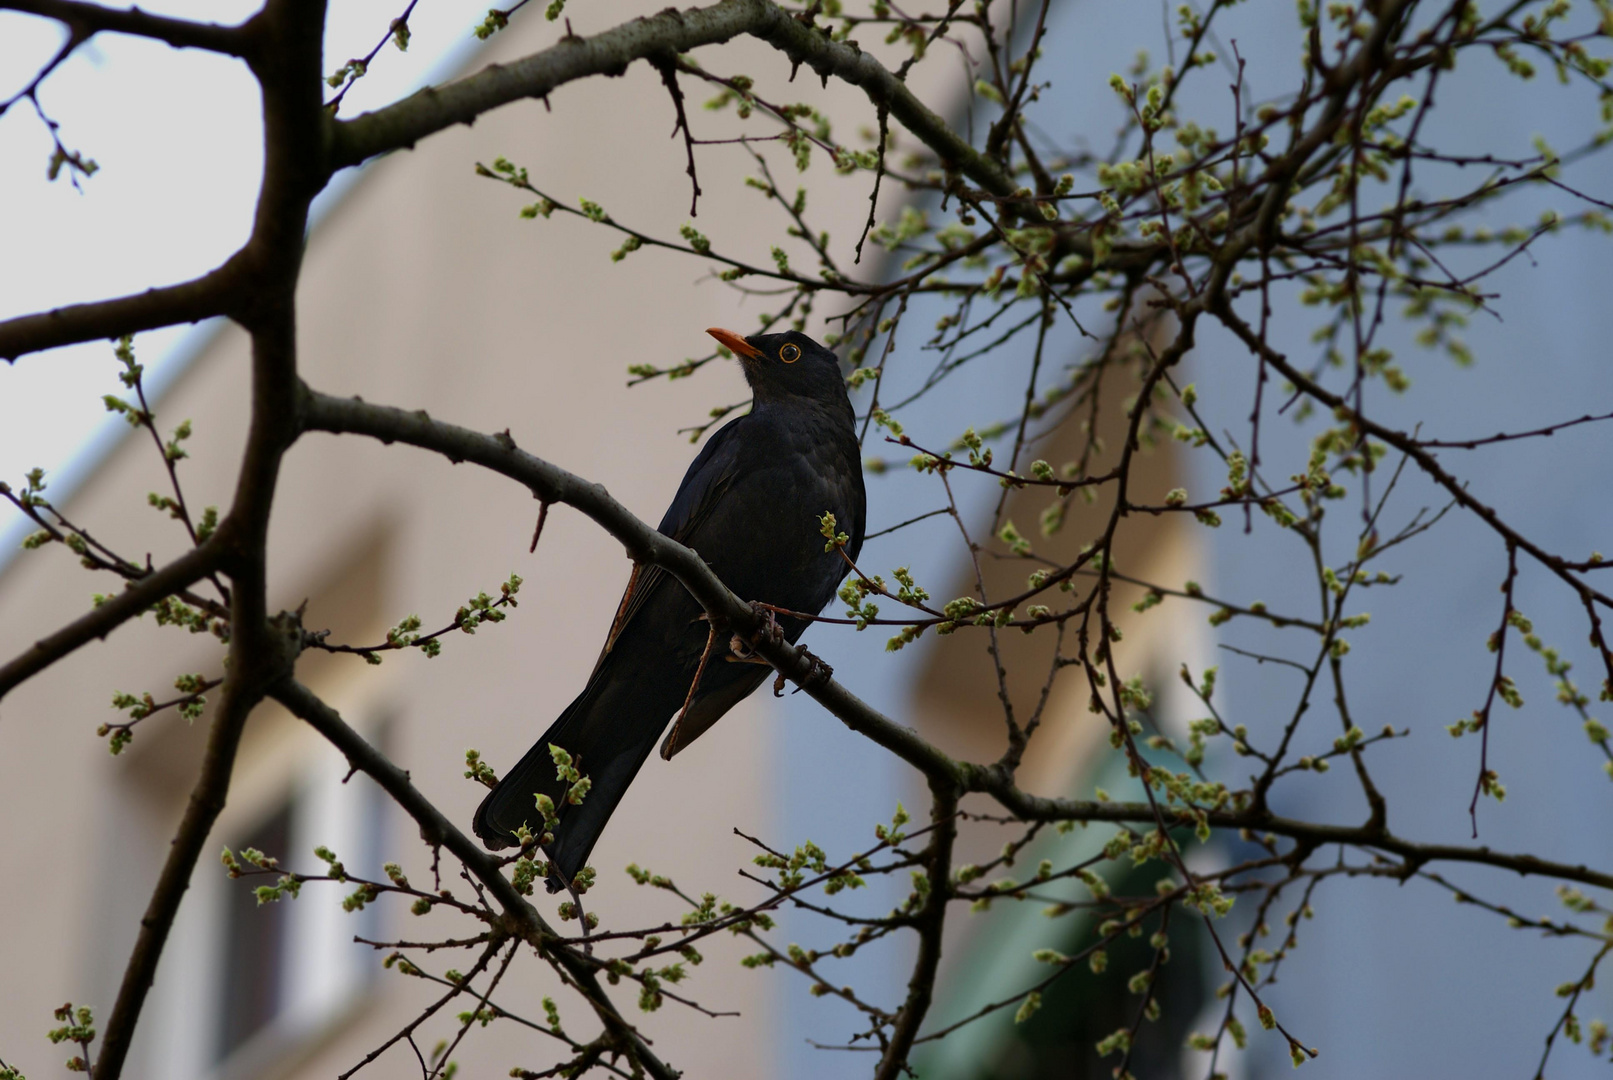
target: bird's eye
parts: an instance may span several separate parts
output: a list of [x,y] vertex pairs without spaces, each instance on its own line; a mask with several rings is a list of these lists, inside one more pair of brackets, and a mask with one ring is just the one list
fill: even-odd
[[800,348],[794,344],[786,344],[781,349],[779,353],[780,359],[785,363],[794,363],[800,358],[801,354]]

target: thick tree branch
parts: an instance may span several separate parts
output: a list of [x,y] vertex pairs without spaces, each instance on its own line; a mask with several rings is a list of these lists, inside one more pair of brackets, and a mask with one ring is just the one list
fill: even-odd
[[0,699],[17,686],[92,640],[105,637],[124,622],[141,614],[156,602],[185,588],[216,570],[223,562],[223,543],[216,535],[209,543],[194,549],[141,579],[60,630],[42,639],[0,669]]
[[507,913],[534,920],[545,944],[560,938],[499,870],[498,861],[463,833],[411,782],[409,773],[395,765],[342,719],[339,713],[302,684],[290,678],[272,687],[269,695],[328,740],[347,758],[349,765],[371,777],[419,825],[422,840],[430,847],[444,847],[478,877]]
[[0,321],[0,359],[11,361],[24,354],[87,341],[113,338],[180,323],[193,322],[227,313],[233,294],[238,293],[245,281],[238,255],[211,272],[193,280],[114,299],[70,305],[43,312]]
[[246,719],[271,686],[290,676],[301,642],[300,621],[293,615],[267,616],[267,560],[269,525],[282,457],[298,435],[297,406],[295,287],[301,263],[307,206],[323,181],[308,181],[320,168],[318,136],[321,111],[319,75],[325,12],[323,0],[272,0],[254,20],[265,37],[264,58],[254,68],[262,84],[266,147],[263,188],[248,257],[255,277],[241,283],[250,294],[247,323],[252,334],[252,414],[232,508],[215,537],[197,552],[222,551],[222,567],[231,577],[231,636],[226,681],[202,769],[146,911],[106,1029],[102,1058],[93,1074],[100,1080],[118,1080],[166,940],[204,843],[225,804],[235,758]]
[[86,36],[102,31],[117,32],[159,40],[176,47],[197,48],[238,57],[246,55],[251,46],[251,22],[233,26],[169,18],[144,12],[137,7],[128,9],[110,8],[77,0],[0,0],[0,10],[10,10],[53,19]]
[[[1206,818],[1214,828],[1245,829],[1287,837],[1310,849],[1334,843],[1385,852],[1403,859],[1407,874],[1430,862],[1459,862],[1484,865],[1525,875],[1533,875],[1613,889],[1613,873],[1542,859],[1533,855],[1498,852],[1487,847],[1420,843],[1408,841],[1372,824],[1357,826],[1331,825],[1238,811],[1209,811]],[[1155,814],[1146,803],[1093,802],[1039,797],[1022,791],[995,769],[981,768],[972,774],[968,790],[988,793],[1006,809],[1028,821],[1101,821],[1119,823],[1155,823]]]
[[330,161],[333,169],[359,164],[377,154],[413,146],[418,140],[456,124],[468,124],[487,111],[518,100],[543,97],[561,85],[595,75],[621,75],[633,61],[726,41],[756,28],[763,20],[788,17],[766,0],[722,0],[717,5],[680,12],[670,8],[654,16],[634,20],[588,38],[570,36],[547,49],[508,64],[497,64],[440,87],[427,87],[401,101],[347,121],[330,122]]
[[377,154],[412,146],[420,139],[455,124],[471,123],[484,112],[519,99],[544,97],[563,84],[593,75],[621,75],[632,62],[727,41],[744,33],[756,36],[824,77],[833,76],[858,87],[948,163],[996,195],[1011,195],[1016,187],[999,165],[973,148],[872,55],[851,44],[832,41],[824,30],[802,24],[770,0],[722,0],[713,6],[680,11],[670,9],[651,17],[637,19],[589,38],[569,37],[549,48],[509,64],[492,65],[475,74],[440,87],[426,88],[399,102],[348,121],[330,122],[330,160],[332,169],[356,165]]
[[[1153,823],[1155,813],[1144,803],[1085,802],[1032,796],[1017,787],[1008,773],[998,767],[955,761],[914,731],[883,715],[832,678],[823,678],[820,666],[805,649],[768,637],[751,607],[725,587],[696,553],[651,528],[611,497],[605,489],[520,450],[507,434],[489,436],[431,419],[428,415],[305,390],[302,417],[306,429],[358,434],[433,450],[455,462],[470,461],[522,483],[539,499],[575,506],[622,543],[632,561],[660,565],[679,580],[705,609],[751,639],[757,652],[842,722],[922,772],[933,786],[987,794],[1024,819]],[[1475,846],[1425,844],[1408,841],[1374,825],[1348,826],[1308,823],[1251,811],[1210,811],[1209,822],[1217,828],[1258,830],[1288,837],[1306,846],[1344,844],[1385,852],[1416,866],[1435,861],[1465,862],[1613,889],[1613,873]]]

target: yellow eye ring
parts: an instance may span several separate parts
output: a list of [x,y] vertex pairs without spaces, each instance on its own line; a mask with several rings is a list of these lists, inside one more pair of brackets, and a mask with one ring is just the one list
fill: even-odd
[[801,349],[793,343],[784,345],[779,352],[779,357],[783,363],[794,363],[801,357]]

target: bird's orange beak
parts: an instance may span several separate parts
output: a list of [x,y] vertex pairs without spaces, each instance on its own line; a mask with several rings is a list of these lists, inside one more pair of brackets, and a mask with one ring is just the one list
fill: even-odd
[[750,344],[740,335],[732,331],[715,327],[709,328],[706,332],[724,346],[739,356],[750,359],[756,359],[763,355],[761,350]]

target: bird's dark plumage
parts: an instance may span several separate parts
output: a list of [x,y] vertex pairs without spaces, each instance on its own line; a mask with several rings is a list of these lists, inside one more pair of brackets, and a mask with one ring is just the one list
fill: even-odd
[[[695,550],[739,597],[815,614],[831,600],[848,567],[838,552],[826,551],[818,520],[828,510],[849,538],[845,551],[855,560],[865,531],[865,494],[853,415],[836,356],[803,334],[793,332],[749,337],[713,330],[715,336],[738,355],[753,393],[752,410],[717,431],[690,466],[658,530]],[[509,847],[523,822],[537,835],[543,831],[534,796],[548,794],[561,813],[548,854],[552,862],[551,889],[571,880],[582,867],[610,816],[674,714],[683,706],[709,638],[701,607],[676,580],[654,566],[634,571],[603,650],[584,690],[484,800],[474,817],[474,831],[491,848]],[[772,669],[732,658],[725,640],[716,642],[689,707],[661,746],[662,757],[671,758],[763,682]],[[565,749],[592,784],[581,805],[564,805],[565,785],[557,776],[549,744]],[[806,629],[804,621],[781,616],[779,625],[792,643]]]

